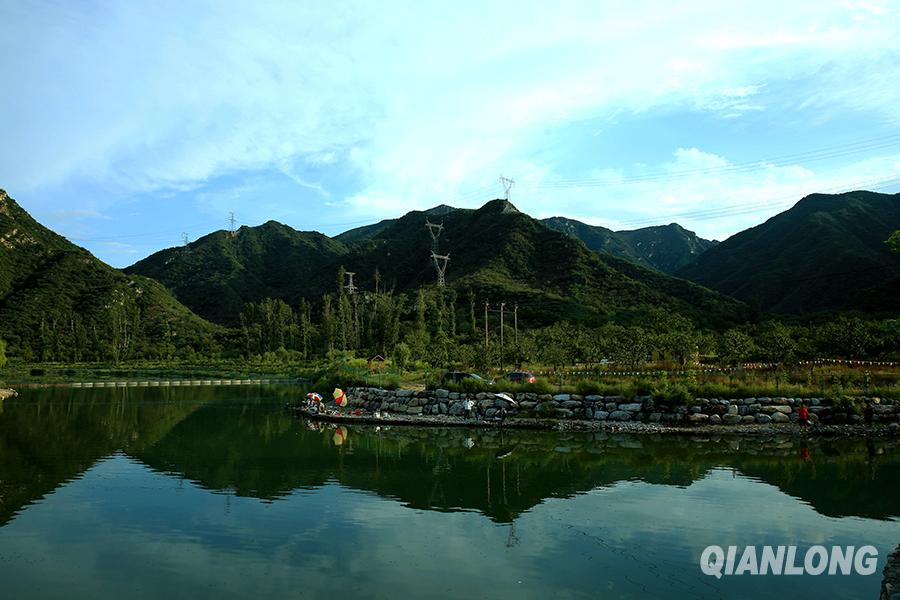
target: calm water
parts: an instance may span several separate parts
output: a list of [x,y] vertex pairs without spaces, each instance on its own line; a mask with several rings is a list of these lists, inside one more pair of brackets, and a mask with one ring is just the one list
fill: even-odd
[[[19,398],[0,403],[0,598],[200,598],[324,596],[342,598],[569,598],[743,598],[791,596],[795,598],[878,598],[884,559],[900,545],[900,443],[835,440],[804,443],[786,438],[659,438],[589,434],[364,428],[318,429],[283,412],[282,405],[301,391],[285,387],[229,388],[145,388],[23,391]],[[878,573],[872,576],[731,577],[719,580],[700,574],[699,553],[708,545],[874,545],[880,550]]]

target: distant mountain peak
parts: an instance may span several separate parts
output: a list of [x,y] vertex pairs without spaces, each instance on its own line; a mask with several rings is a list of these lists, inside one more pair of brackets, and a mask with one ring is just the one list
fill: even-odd
[[446,215],[459,209],[446,204],[439,204],[439,205],[423,211],[425,215],[433,216]]
[[509,201],[505,199],[495,199],[488,202],[481,207],[477,212],[488,214],[501,214],[520,213],[520,211]]

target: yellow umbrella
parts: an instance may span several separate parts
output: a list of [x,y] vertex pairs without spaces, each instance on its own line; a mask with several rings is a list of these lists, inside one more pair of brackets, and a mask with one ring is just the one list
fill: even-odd
[[338,446],[343,445],[347,438],[347,430],[340,426],[335,429],[333,437],[333,441],[334,445]]
[[333,396],[335,404],[342,407],[347,406],[348,402],[345,392],[339,388],[335,388],[333,392]]

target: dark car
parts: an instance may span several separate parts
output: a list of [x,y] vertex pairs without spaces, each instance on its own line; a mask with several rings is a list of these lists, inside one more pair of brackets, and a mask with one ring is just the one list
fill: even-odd
[[506,379],[511,382],[516,383],[525,383],[532,384],[536,382],[536,377],[532,372],[526,371],[514,371],[506,374]]
[[441,381],[442,384],[453,383],[459,383],[466,379],[471,379],[488,384],[493,384],[494,382],[474,373],[457,371],[451,371],[443,374]]

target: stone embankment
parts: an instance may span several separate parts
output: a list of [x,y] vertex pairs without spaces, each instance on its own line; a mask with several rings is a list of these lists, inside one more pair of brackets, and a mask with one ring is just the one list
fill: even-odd
[[669,405],[656,401],[652,396],[640,396],[629,399],[619,396],[520,393],[511,395],[519,406],[513,407],[492,393],[462,393],[440,389],[428,391],[388,390],[373,388],[352,388],[347,391],[351,407],[406,415],[461,416],[465,413],[464,400],[473,400],[476,415],[488,419],[499,416],[505,408],[505,417],[549,418],[559,420],[572,420],[623,423],[644,423],[675,426],[692,425],[761,425],[797,422],[799,407],[804,404],[808,407],[811,424],[834,425],[863,423],[862,408],[871,405],[873,423],[896,423],[900,417],[900,406],[878,398],[854,398],[839,404],[823,398],[758,397],[737,399],[698,398],[686,404]]

